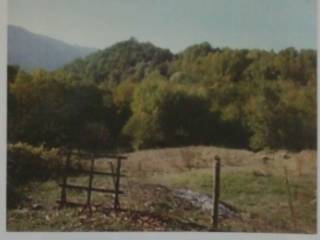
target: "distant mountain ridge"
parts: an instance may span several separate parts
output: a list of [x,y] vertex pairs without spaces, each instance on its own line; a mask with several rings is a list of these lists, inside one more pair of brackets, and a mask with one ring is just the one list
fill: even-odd
[[13,65],[17,65],[21,68],[29,71],[38,68],[42,68],[46,70],[54,70],[78,58],[81,58],[86,56],[93,52],[97,51],[99,49],[78,46],[66,43],[62,41],[43,35],[33,33],[19,26],[9,25],[8,28],[8,64]]

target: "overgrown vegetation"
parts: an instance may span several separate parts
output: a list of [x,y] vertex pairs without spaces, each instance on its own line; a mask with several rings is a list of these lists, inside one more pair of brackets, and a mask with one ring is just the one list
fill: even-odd
[[29,182],[37,180],[47,180],[53,177],[58,176],[61,172],[61,163],[57,149],[46,149],[42,146],[36,147],[27,144],[21,143],[15,144],[8,144],[7,171],[8,175],[7,182],[7,199],[8,207],[14,207],[23,200],[24,196],[25,197],[23,192],[20,188]]
[[[34,182],[44,182],[50,180],[57,180],[62,177],[64,165],[63,163],[69,150],[60,148],[47,148],[42,145],[36,146],[20,142],[8,145],[7,166],[7,204],[10,209],[16,207],[26,199],[25,192],[23,189],[25,185]],[[70,169],[81,168],[85,166],[83,165],[76,156],[71,156],[70,161]]]

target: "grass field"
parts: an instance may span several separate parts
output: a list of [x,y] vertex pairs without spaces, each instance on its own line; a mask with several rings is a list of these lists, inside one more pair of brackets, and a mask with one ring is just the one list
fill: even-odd
[[[220,218],[219,231],[266,232],[285,232],[316,233],[316,151],[304,151],[297,153],[285,151],[267,151],[254,153],[246,150],[227,149],[214,147],[194,147],[190,147],[140,151],[128,154],[128,159],[124,163],[124,171],[127,177],[121,180],[121,186],[126,194],[120,199],[122,208],[129,211],[115,212],[107,209],[112,206],[113,199],[111,195],[93,194],[93,202],[99,204],[91,216],[77,208],[64,208],[59,210],[55,201],[59,198],[60,190],[55,179],[41,183],[37,182],[30,184],[23,189],[28,196],[28,200],[21,204],[20,208],[8,210],[7,230],[12,231],[209,231],[211,227],[210,212],[206,212],[182,199],[177,198],[174,194],[175,189],[187,189],[206,194],[211,194],[212,188],[212,161],[217,154],[222,159],[221,180],[221,200],[231,205],[239,211],[240,218]],[[109,186],[113,182],[102,177],[97,177],[94,182],[94,186],[105,187]],[[76,201],[85,201],[85,193],[77,192],[70,192],[68,196]],[[73,176],[69,181],[79,184],[87,184],[88,176]],[[98,161],[97,168],[104,171],[107,167],[104,161]]]

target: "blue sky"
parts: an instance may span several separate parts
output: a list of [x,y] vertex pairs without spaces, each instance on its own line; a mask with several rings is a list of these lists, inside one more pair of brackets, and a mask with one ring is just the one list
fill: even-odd
[[316,0],[9,0],[9,24],[21,26],[31,31],[53,37],[74,44],[91,47],[104,48],[116,42],[128,39],[132,36],[136,37],[139,41],[149,41],[159,46],[168,48],[175,52],[179,51],[192,44],[207,41],[214,47],[249,48],[257,48],[278,50],[291,46],[298,48],[316,48]]

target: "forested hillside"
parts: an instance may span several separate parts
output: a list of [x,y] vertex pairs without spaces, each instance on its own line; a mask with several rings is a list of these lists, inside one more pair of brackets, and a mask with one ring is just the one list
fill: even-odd
[[29,74],[14,66],[8,66],[9,95],[8,134],[10,142],[24,141],[33,144],[44,144],[48,146],[70,146],[80,148],[110,148],[132,147],[136,149],[156,147],[201,144],[255,149],[272,148],[285,148],[292,149],[315,148],[316,144],[316,51],[290,48],[277,52],[273,51],[219,48],[214,48],[207,43],[194,45],[177,54],[173,54],[168,50],[159,48],[149,43],[141,43],[134,39],[130,39],[70,63],[56,71],[50,72],[36,70]]
[[166,75],[165,68],[174,56],[169,50],[156,47],[150,43],[140,43],[132,37],[130,40],[118,43],[104,50],[99,51],[90,55],[90,56],[84,59],[79,59],[65,66],[63,70],[72,76],[72,78],[76,78],[95,83],[107,83],[116,84],[126,79],[137,80],[142,80],[145,76],[153,71],[158,70],[162,75]]

